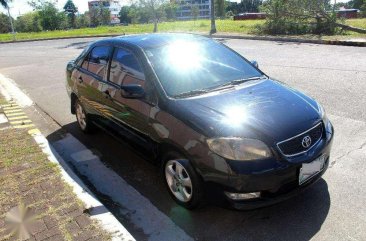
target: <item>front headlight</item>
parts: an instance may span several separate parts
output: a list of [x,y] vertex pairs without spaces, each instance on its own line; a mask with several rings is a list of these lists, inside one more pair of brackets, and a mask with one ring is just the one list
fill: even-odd
[[210,149],[215,153],[225,158],[233,160],[249,160],[262,159],[267,158],[272,156],[270,149],[260,140],[243,138],[237,138],[234,137],[230,138],[218,138],[208,139],[207,142]]

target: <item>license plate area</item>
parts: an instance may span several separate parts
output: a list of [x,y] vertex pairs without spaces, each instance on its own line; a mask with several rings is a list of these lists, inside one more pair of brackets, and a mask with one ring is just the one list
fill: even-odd
[[299,185],[301,185],[308,181],[309,180],[323,170],[325,163],[325,159],[326,161],[325,155],[323,155],[317,158],[313,161],[309,163],[303,163],[301,169],[300,167],[299,176]]

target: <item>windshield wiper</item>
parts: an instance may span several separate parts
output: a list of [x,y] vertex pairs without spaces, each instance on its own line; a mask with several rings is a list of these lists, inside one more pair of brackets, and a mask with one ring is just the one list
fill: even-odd
[[197,90],[193,90],[186,92],[181,93],[174,96],[175,97],[187,97],[197,95],[204,94],[208,92],[207,90],[203,89],[199,89]]
[[224,89],[228,88],[232,88],[233,86],[238,85],[245,82],[253,80],[257,80],[267,78],[265,75],[261,75],[263,76],[258,76],[254,77],[239,79],[230,81],[214,87],[215,88],[211,88],[210,91],[215,91]]

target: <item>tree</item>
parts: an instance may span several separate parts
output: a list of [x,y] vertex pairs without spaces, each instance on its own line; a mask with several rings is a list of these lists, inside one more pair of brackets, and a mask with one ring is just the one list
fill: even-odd
[[41,25],[44,31],[45,30],[55,30],[60,29],[63,27],[65,18],[64,12],[60,14],[55,4],[55,1],[41,0],[33,0],[27,3],[36,11],[38,12],[40,20]]
[[0,5],[2,5],[6,10],[8,7],[8,3],[12,0],[0,0]]
[[215,5],[216,3],[215,8],[216,9],[215,16],[216,16],[220,18],[224,18],[225,16],[225,0],[215,0]]
[[0,33],[9,33],[11,30],[11,26],[9,21],[8,16],[0,12]]
[[139,0],[139,3],[140,7],[144,9],[154,23],[154,28],[153,32],[157,32],[158,30],[158,24],[159,20],[165,16],[165,12],[163,8],[163,4],[165,3],[165,0]]
[[15,22],[15,24],[17,31],[22,32],[38,32],[42,31],[42,28],[39,17],[38,12],[29,12],[19,16]]
[[261,9],[266,12],[267,16],[263,31],[270,34],[304,34],[308,33],[325,34],[335,34],[339,29],[337,23],[337,17],[334,11],[329,12],[329,0],[289,0],[285,1],[281,0],[267,0]]
[[197,19],[199,15],[199,8],[196,4],[192,4],[194,5],[191,5],[191,15],[194,21],[194,25],[195,23],[195,22]]
[[80,14],[76,16],[76,27],[79,28],[83,28],[90,27],[90,19],[89,12],[85,12],[84,14]]
[[210,15],[211,21],[211,25],[210,34],[213,34],[217,32],[216,28],[215,19],[215,0],[210,0],[211,2],[211,11]]
[[131,23],[131,17],[129,16],[129,12],[131,7],[129,6],[123,6],[120,11],[119,14],[120,23]]
[[163,5],[163,7],[165,11],[166,18],[169,20],[175,20],[176,18],[177,6],[175,2],[168,2]]
[[98,7],[95,7],[90,10],[90,21],[92,26],[106,25],[110,24],[111,19],[110,18],[110,11],[109,9],[104,7],[102,3],[100,3]]
[[74,4],[72,0],[68,0],[64,6],[64,10],[68,17],[69,25],[73,28],[75,28],[76,24],[76,14],[78,11],[77,7]]

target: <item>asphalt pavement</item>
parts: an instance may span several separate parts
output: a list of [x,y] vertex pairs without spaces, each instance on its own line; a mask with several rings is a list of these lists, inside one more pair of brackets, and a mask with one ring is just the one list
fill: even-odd
[[[78,129],[74,116],[70,114],[69,100],[65,88],[65,67],[67,62],[78,55],[91,39],[72,39],[8,44],[0,44],[0,73],[14,81],[37,105],[39,112],[30,114],[30,116],[52,143],[57,143],[66,133],[70,133],[102,160],[104,165],[125,181],[189,236],[197,240],[366,240],[366,178],[364,174],[366,167],[366,48],[264,41],[224,39],[220,40],[250,60],[257,60],[261,69],[269,75],[293,87],[301,90],[320,101],[324,106],[328,116],[335,126],[336,135],[331,156],[331,165],[324,177],[305,192],[294,198],[274,206],[252,211],[236,211],[218,206],[213,203],[197,211],[188,211],[176,205],[165,190],[158,172],[157,168],[139,156],[137,152],[124,143],[116,140],[107,134],[99,132],[91,136],[85,136]],[[103,186],[84,173],[81,178],[86,181],[105,205],[111,209],[137,240],[150,240],[150,235],[147,229],[124,212],[123,207],[129,206],[128,202],[119,203],[118,199],[113,199],[114,194],[104,192]],[[170,241],[175,239],[172,232]],[[147,220],[150,213],[146,213]]]

